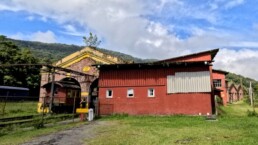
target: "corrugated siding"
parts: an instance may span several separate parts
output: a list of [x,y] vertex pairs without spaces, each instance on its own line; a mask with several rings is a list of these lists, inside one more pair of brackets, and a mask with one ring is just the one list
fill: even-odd
[[175,75],[168,75],[167,78],[167,92],[170,93],[178,93],[197,92],[211,92],[210,71],[203,71],[201,72],[176,72]]

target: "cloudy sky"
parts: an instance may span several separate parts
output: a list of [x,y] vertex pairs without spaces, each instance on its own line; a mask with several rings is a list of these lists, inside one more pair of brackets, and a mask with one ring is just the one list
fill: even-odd
[[258,60],[258,0],[172,0],[53,0],[0,0],[0,34],[5,35],[11,38],[52,43],[62,43],[83,45],[82,37],[92,32],[98,36],[102,40],[101,47],[125,53],[142,58],[150,58],[163,59],[211,49],[220,48],[220,51],[215,59],[215,68],[221,69],[253,78],[258,80],[258,68],[256,64]]

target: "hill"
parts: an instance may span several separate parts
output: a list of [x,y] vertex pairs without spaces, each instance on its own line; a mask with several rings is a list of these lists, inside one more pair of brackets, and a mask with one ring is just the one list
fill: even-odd
[[[8,38],[8,40],[12,42],[21,48],[30,48],[32,52],[36,57],[41,58],[42,63],[46,63],[44,62],[51,63],[57,61],[66,56],[70,54],[80,50],[84,48],[84,46],[72,45],[63,44],[57,43],[46,43],[30,41],[18,40]],[[154,59],[142,59],[138,58],[122,53],[105,49],[101,48],[99,48],[97,49],[107,54],[122,58],[123,59],[127,61],[141,62],[145,62],[154,61]]]

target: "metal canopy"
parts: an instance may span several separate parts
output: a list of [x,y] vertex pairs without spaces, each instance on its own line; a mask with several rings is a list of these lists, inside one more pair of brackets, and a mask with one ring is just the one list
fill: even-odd
[[35,66],[42,67],[46,67],[50,70],[42,70],[46,72],[51,72],[51,69],[63,71],[70,73],[77,74],[75,75],[88,76],[95,76],[93,75],[86,74],[78,71],[75,71],[70,69],[64,68],[57,66],[55,66],[47,64],[1,64],[0,67],[24,67]]

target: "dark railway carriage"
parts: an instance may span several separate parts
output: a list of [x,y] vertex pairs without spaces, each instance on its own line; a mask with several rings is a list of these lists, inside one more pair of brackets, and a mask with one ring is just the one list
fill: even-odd
[[[78,108],[80,103],[80,99],[81,89],[80,84],[72,80],[68,81],[69,80],[62,80],[60,81],[55,81],[54,84],[54,96],[52,100],[53,101],[52,110],[52,111],[57,113],[66,112],[72,112],[73,110],[73,106],[75,105],[75,108]],[[45,93],[46,97],[45,102],[44,100],[46,106],[50,106],[49,105],[51,102],[51,88],[52,82],[50,82],[46,84],[41,87],[45,88]]]
[[29,96],[29,89],[27,88],[20,87],[4,86],[0,86],[0,100],[22,100]]

